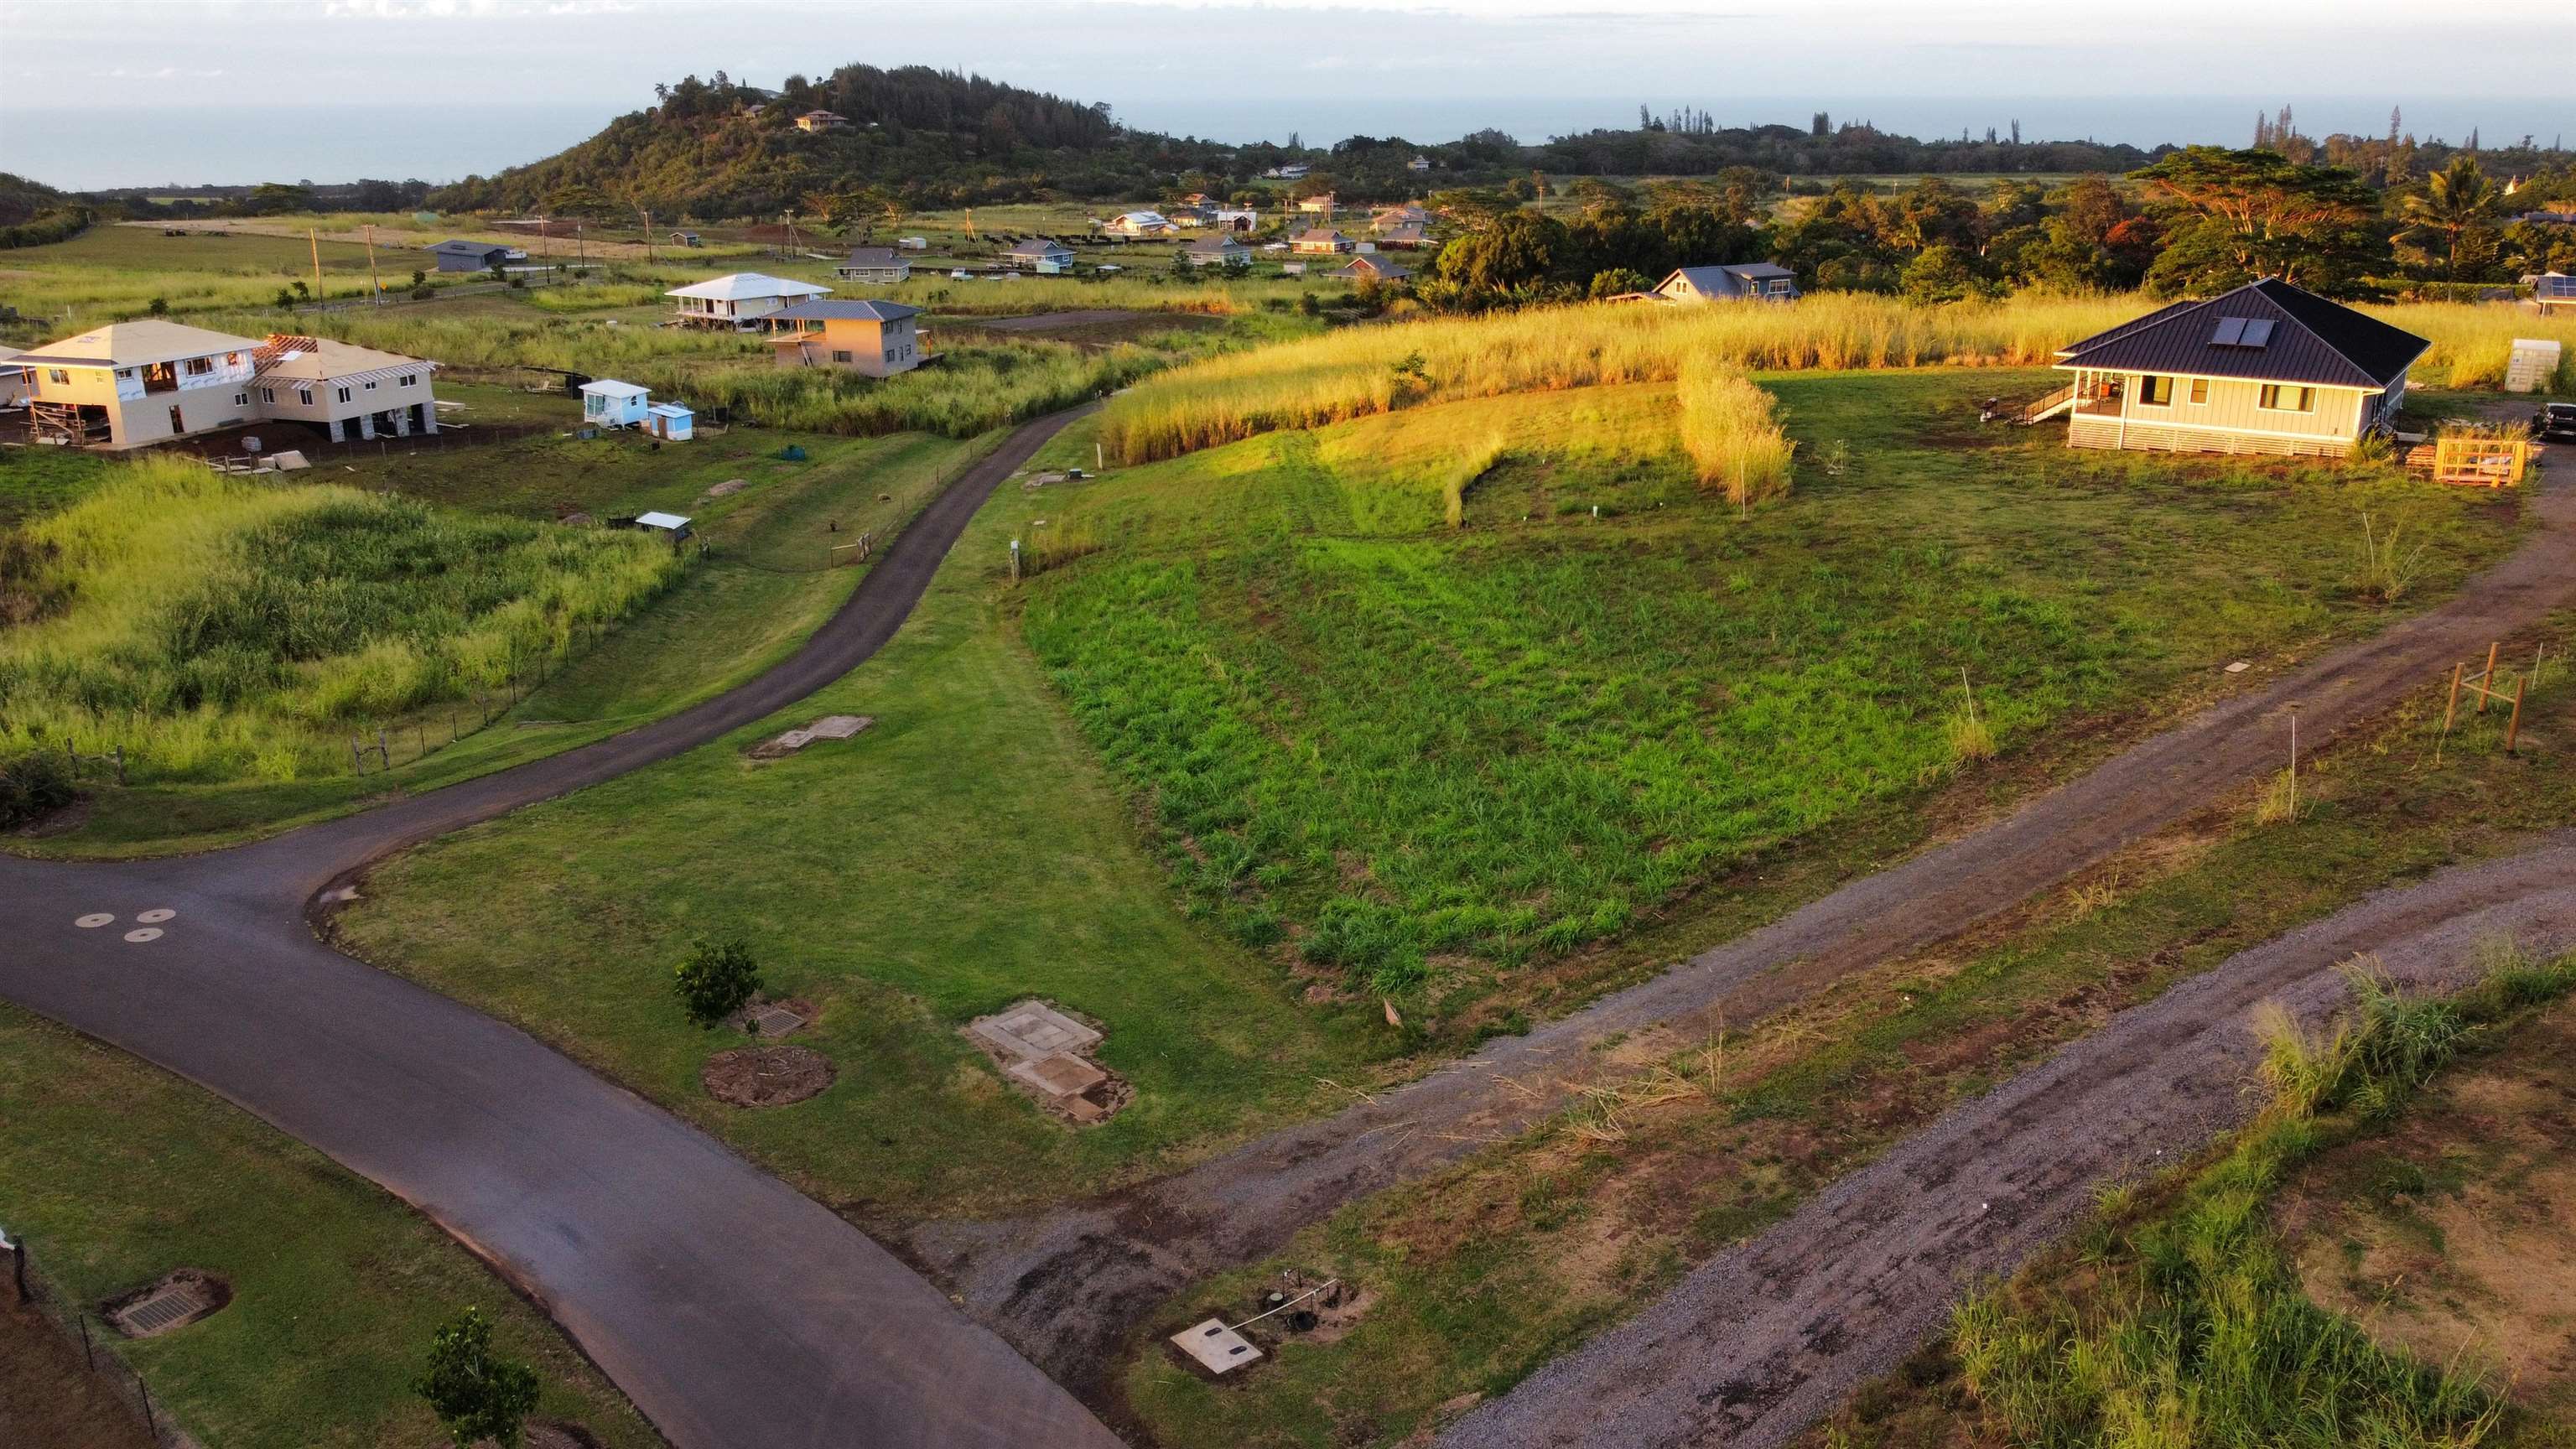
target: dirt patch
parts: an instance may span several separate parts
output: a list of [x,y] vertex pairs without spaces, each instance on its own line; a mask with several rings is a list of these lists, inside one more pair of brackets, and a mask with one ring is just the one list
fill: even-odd
[[1097,1060],[1095,1050],[1106,1035],[1100,1022],[1034,998],[970,1022],[960,1033],[1000,1069],[1004,1077],[1053,1115],[1077,1125],[1093,1125],[1114,1115],[1135,1099],[1133,1084]]
[[79,1346],[64,1336],[35,1309],[17,1304],[14,1292],[0,1289],[0,1374],[0,1444],[52,1446],[56,1449],[151,1449],[152,1441],[141,1423],[132,1417],[101,1377],[87,1370]]
[[792,1044],[735,1048],[713,1056],[702,1069],[702,1082],[709,1094],[729,1104],[748,1108],[771,1107],[804,1101],[820,1094],[834,1081],[837,1072],[830,1060],[812,1049]]
[[2576,1221],[2565,1205],[2576,1200],[2576,1007],[2561,1006],[2515,1034],[2503,1052],[2437,1087],[2390,1134],[2338,1147],[2308,1167],[2276,1209],[2306,1290],[2317,1303],[2352,1317],[2379,1341],[2431,1364],[2481,1366],[2516,1401],[2553,1418],[2576,1412]]

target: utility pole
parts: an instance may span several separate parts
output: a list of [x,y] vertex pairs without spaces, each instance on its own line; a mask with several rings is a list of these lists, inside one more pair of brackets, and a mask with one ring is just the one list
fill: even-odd
[[377,268],[372,238],[373,223],[364,224],[363,231],[366,242],[369,266],[372,298],[375,304],[381,306],[383,302],[382,288]]
[[647,252],[648,266],[653,262],[652,237],[652,215],[648,208],[641,212],[643,219],[643,239]]
[[313,273],[313,300],[318,307],[323,297],[321,274],[318,252],[318,231],[314,228],[308,227],[308,240],[311,251],[311,261]]

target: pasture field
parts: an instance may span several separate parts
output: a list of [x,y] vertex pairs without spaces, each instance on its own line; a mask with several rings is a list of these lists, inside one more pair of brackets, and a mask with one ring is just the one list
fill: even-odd
[[[2143,297],[2027,298],[1998,303],[1920,307],[1864,294],[1819,294],[1781,308],[1667,307],[1601,303],[1341,331],[1290,345],[1205,359],[1137,387],[1110,409],[1102,431],[1113,453],[1132,462],[1159,459],[1276,429],[1303,428],[1430,401],[1631,382],[1672,380],[1686,358],[1767,370],[1899,368],[1949,364],[2023,366],[2047,364],[2064,344],[2152,310]],[[2515,337],[2557,337],[2568,344],[2558,390],[2576,393],[2576,319],[2536,319],[2511,306],[2407,304],[2363,309],[2434,343],[2415,371],[2423,384],[2460,388],[2499,385]]]
[[[153,299],[163,300],[174,315],[268,307],[279,290],[313,282],[313,251],[303,235],[195,234],[171,237],[152,227],[100,225],[62,243],[12,250],[0,259],[0,301],[23,314],[0,339],[21,347],[146,314]],[[368,286],[368,250],[359,244],[323,240],[319,249],[325,298],[364,297]],[[425,255],[379,244],[377,270],[388,289],[408,289],[411,271],[428,265]],[[487,282],[485,274],[441,277],[429,273],[435,286]],[[271,320],[258,331],[290,330],[286,322]]]
[[442,1442],[434,1418],[411,1390],[437,1323],[469,1304],[495,1319],[500,1350],[538,1369],[541,1417],[576,1421],[613,1449],[648,1449],[662,1440],[539,1311],[412,1208],[194,1085],[12,1007],[0,1004],[0,1118],[9,1122],[9,1150],[0,1153],[0,1197],[9,1203],[8,1231],[35,1243],[35,1263],[69,1297],[88,1310],[183,1266],[213,1273],[230,1283],[232,1302],[209,1318],[152,1340],[127,1342],[94,1323],[100,1352],[121,1355],[144,1375],[162,1411],[203,1443],[234,1449],[361,1449]]
[[[491,527],[649,544],[642,536],[595,534],[531,522],[577,507],[600,517],[658,507],[692,515],[712,556],[691,559],[649,604],[546,668],[545,679],[483,729],[474,717],[450,704],[432,703],[406,713],[367,713],[330,727],[335,752],[323,767],[280,781],[249,771],[207,779],[161,778],[142,768],[123,790],[92,774],[90,804],[71,829],[20,845],[50,852],[123,854],[209,844],[354,808],[386,790],[431,788],[577,745],[683,707],[760,672],[790,651],[845,598],[864,570],[828,566],[830,544],[868,530],[887,538],[991,440],[956,441],[915,435],[855,439],[740,430],[704,432],[696,443],[657,450],[624,434],[584,441],[549,434],[471,448],[357,459],[338,475],[372,499],[383,489]],[[382,728],[391,740],[392,772],[354,775],[346,753],[346,734]],[[468,389],[469,413],[520,405],[567,406],[499,389]],[[747,486],[721,498],[708,489],[737,477]],[[775,456],[791,442],[808,451],[794,464]],[[139,767],[150,760],[139,740],[132,749]]]
[[[1578,1102],[1524,1137],[1484,1150],[1451,1171],[1352,1205],[1303,1233],[1279,1256],[1180,1293],[1137,1334],[1124,1369],[1124,1399],[1160,1446],[1400,1445],[1479,1397],[1489,1397],[1653,1300],[1694,1267],[1764,1229],[1955,1105],[2044,1060],[2109,1017],[2376,890],[2458,863],[2511,854],[2576,821],[2576,752],[2551,747],[2507,757],[2493,718],[2471,720],[2435,762],[2443,698],[2430,683],[2388,722],[2310,759],[2305,810],[2289,822],[2258,823],[2253,789],[2130,850],[1970,935],[1872,970],[1778,1017],[1664,1058],[1622,1054],[1640,1073],[1629,1088]],[[1291,1267],[1313,1280],[1338,1275],[1368,1296],[1367,1314],[1340,1339],[1273,1335],[1268,1362],[1215,1386],[1172,1366],[1158,1335],[1259,1298]],[[1984,1419],[1959,1382],[1957,1356],[1936,1351],[1877,1384],[1802,1444],[1808,1449],[1953,1443]],[[2561,731],[2576,723],[2576,681],[2562,674],[2534,698],[2531,716]],[[2090,1281],[2073,1245],[2018,1303]],[[2299,1252],[2339,1277],[2338,1226],[2316,1221]],[[1948,784],[1924,810],[1947,819],[1976,781]],[[2552,654],[2576,641],[2576,616],[2560,616],[2543,635]],[[2330,1181],[2383,1175],[2375,1160]],[[2441,1317],[2429,1288],[2403,1295]],[[1665,949],[1683,945],[1671,927],[1657,927]]]
[[[2068,451],[2053,431],[1978,427],[1978,398],[2045,387],[2044,372],[1957,371],[1769,375],[1802,459],[1847,452],[1843,477],[1802,461],[1787,501],[1744,513],[1702,492],[1677,438],[1671,387],[1652,383],[1476,399],[1262,437],[1119,473],[1059,499],[1036,536],[1024,629],[1080,723],[1136,799],[1191,911],[1350,990],[1394,998],[1430,1032],[1471,1032],[1590,972],[1569,952],[1705,906],[1702,893],[1734,872],[1804,850],[1807,837],[1923,791],[1965,763],[1952,728],[1967,706],[2005,754],[2206,689],[2219,666],[2367,631],[2387,615],[2357,584],[2365,512],[2424,548],[2415,597],[2434,598],[2513,536],[2515,506],[2428,489],[2387,471],[2282,468]],[[1459,457],[1491,461],[1461,489]]]

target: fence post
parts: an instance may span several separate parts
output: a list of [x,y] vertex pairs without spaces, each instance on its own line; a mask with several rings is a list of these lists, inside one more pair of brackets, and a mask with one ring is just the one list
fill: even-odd
[[2519,718],[2521,713],[2525,690],[2528,684],[2528,676],[2518,681],[2505,739],[2505,751],[2509,754],[2514,754],[2518,734]]
[[353,734],[350,738],[350,745],[353,757],[353,768],[356,774],[363,776],[363,757],[358,744],[358,738]]
[[127,778],[125,760],[125,754],[121,742],[115,747],[114,753],[118,783],[121,787],[127,785]]

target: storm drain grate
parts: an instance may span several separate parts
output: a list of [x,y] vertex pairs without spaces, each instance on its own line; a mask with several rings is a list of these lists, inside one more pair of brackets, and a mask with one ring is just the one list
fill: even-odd
[[206,1300],[190,1286],[173,1285],[159,1290],[121,1310],[118,1316],[125,1331],[132,1337],[147,1337],[180,1326],[206,1307]]
[[771,1006],[758,1012],[751,1020],[762,1036],[776,1036],[785,1034],[804,1024],[804,1018],[783,1007]]

